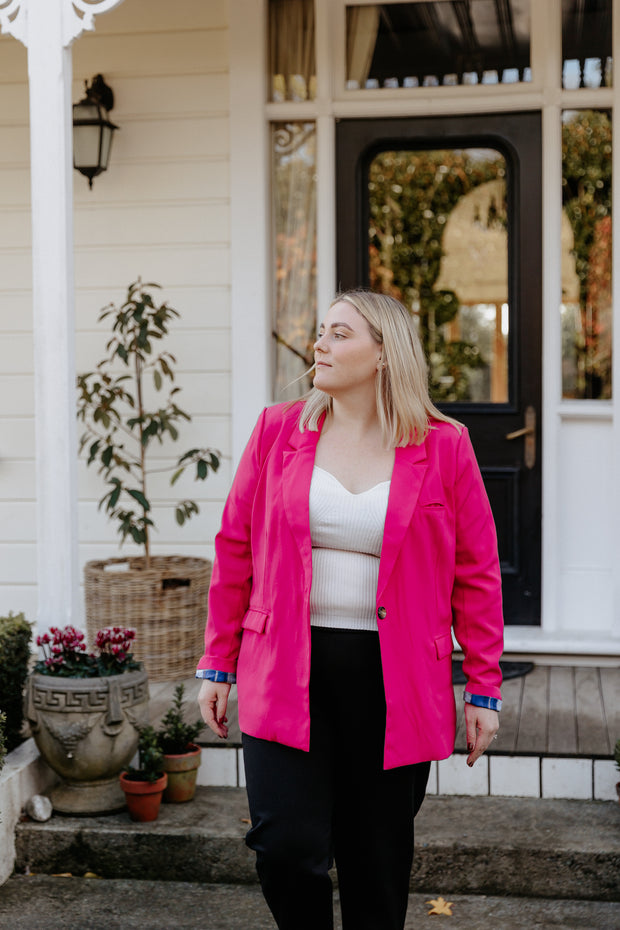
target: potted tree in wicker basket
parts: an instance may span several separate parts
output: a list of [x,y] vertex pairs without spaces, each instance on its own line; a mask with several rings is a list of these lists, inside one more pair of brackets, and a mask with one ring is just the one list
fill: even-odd
[[[125,302],[118,308],[112,304],[103,308],[98,319],[111,325],[112,334],[106,346],[106,356],[93,371],[78,375],[78,417],[85,427],[79,445],[88,465],[97,465],[105,483],[105,492],[98,503],[117,524],[122,543],[129,538],[143,548],[142,556],[90,561],[85,566],[86,625],[90,637],[100,627],[120,623],[136,629],[136,658],[144,663],[151,681],[172,680],[189,676],[202,647],[211,561],[199,557],[151,556],[151,533],[156,527],[146,479],[153,471],[171,471],[170,484],[174,484],[187,468],[193,468],[196,479],[203,480],[219,467],[219,453],[211,448],[186,450],[169,469],[149,466],[151,447],[178,439],[178,425],[191,417],[177,405],[178,387],[173,386],[175,357],[166,351],[156,352],[157,343],[167,335],[169,323],[180,314],[164,301],[158,303],[151,292],[160,286],[137,281],[129,286]],[[180,526],[199,511],[194,500],[181,500],[174,508]],[[149,391],[157,398],[166,384],[168,388],[158,403],[147,405]]]
[[201,748],[194,742],[205,725],[201,718],[190,724],[185,721],[183,710],[184,685],[182,683],[176,686],[172,703],[162,720],[158,733],[159,745],[164,755],[164,770],[168,776],[168,783],[164,793],[164,802],[183,802],[192,800],[195,794],[197,774],[201,759]]

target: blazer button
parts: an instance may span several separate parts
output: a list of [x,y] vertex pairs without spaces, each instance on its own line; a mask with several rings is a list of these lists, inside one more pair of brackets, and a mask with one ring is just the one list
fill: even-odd
[[385,607],[381,606],[380,606],[377,611],[377,615],[379,619],[385,619],[387,615],[387,611]]

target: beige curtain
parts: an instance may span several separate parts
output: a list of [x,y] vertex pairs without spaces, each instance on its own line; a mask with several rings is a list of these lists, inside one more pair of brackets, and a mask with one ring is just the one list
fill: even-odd
[[270,0],[269,7],[270,71],[272,78],[272,98],[277,101],[310,99],[314,97],[315,78],[314,5],[313,0]]
[[312,346],[315,338],[317,306],[316,289],[316,134],[314,122],[272,123],[272,196],[274,275],[274,298],[273,331],[275,359],[274,400],[280,401],[298,398],[311,386],[311,380],[302,376],[313,363]]
[[347,82],[354,82],[358,87],[363,88],[367,80],[375,48],[379,26],[380,14],[379,5],[347,7],[346,46]]

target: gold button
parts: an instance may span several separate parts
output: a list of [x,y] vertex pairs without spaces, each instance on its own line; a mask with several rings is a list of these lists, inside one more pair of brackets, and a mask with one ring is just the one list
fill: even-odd
[[387,611],[385,607],[381,606],[380,606],[377,611],[378,618],[381,619],[385,619],[387,615]]

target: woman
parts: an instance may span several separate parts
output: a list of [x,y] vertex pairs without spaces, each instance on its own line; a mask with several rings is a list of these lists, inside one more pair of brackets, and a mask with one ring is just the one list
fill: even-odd
[[487,748],[498,727],[502,626],[500,578],[494,522],[466,429],[434,408],[428,396],[426,366],[416,329],[406,308],[391,297],[358,290],[341,294],[329,308],[315,344],[314,387],[303,402],[267,408],[260,417],[240,463],[223,515],[210,590],[205,652],[196,675],[205,678],[198,698],[205,722],[221,737],[227,737],[226,709],[230,683],[236,679],[252,827],[246,841],[255,852],[263,892],[280,930],[329,930],[333,927],[332,890],[328,869],[335,858],[344,930],[403,930],[413,852],[413,818],[423,796],[431,760],[449,757],[454,747],[456,713],[451,678],[452,628],[464,652],[466,728],[470,767]]

